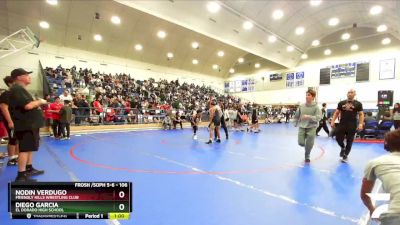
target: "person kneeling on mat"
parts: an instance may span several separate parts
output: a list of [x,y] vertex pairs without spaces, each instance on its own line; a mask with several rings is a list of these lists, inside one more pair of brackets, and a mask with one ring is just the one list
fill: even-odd
[[319,124],[321,117],[321,111],[317,104],[314,100],[315,100],[316,92],[313,90],[308,90],[306,93],[306,103],[299,106],[298,110],[296,112],[295,116],[296,124],[299,128],[298,135],[298,144],[305,148],[305,163],[310,163],[310,154],[313,147],[316,134],[316,130]]

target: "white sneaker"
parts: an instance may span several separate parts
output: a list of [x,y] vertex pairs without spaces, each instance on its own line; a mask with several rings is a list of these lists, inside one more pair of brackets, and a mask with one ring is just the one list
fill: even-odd
[[193,138],[195,140],[197,140],[197,135],[194,135]]

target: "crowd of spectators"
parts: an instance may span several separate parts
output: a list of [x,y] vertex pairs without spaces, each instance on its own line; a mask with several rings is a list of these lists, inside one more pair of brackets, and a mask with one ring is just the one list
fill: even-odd
[[77,69],[75,66],[69,69],[63,68],[60,64],[57,68],[51,68],[47,67],[45,70],[53,94],[47,96],[48,101],[53,101],[54,97],[59,95],[61,102],[65,100],[72,100],[73,104],[73,112],[75,116],[75,124],[81,124],[82,121],[97,122],[121,123],[160,122],[164,119],[159,116],[179,112],[183,119],[188,114],[199,109],[207,112],[209,100],[214,98],[226,104],[227,108],[236,108],[244,107],[250,111],[251,106],[251,102],[243,103],[240,98],[229,95],[216,92],[214,88],[207,86],[184,83],[180,83],[179,80],[169,81],[162,79],[157,81],[151,78],[146,80],[135,79],[128,74],[107,74],[98,72],[94,72],[90,69]]
[[[46,67],[45,72],[53,93],[46,97],[51,103],[55,97],[59,95],[61,103],[67,100],[72,102],[75,126],[86,122],[94,124],[103,123],[107,124],[124,123],[145,123],[158,122],[166,124],[166,128],[175,127],[197,110],[208,111],[210,99],[217,99],[219,103],[223,105],[230,119],[227,123],[234,127],[234,121],[243,114],[249,115],[253,108],[253,103],[231,95],[220,93],[210,86],[182,83],[178,80],[169,81],[165,79],[156,80],[152,78],[145,80],[135,79],[129,74],[109,74],[98,72],[93,72],[92,69],[73,68],[64,68],[60,65],[55,68]],[[289,122],[296,110],[296,106],[265,106],[257,105],[259,116],[265,118],[266,123],[274,123]],[[203,113],[203,117],[207,117],[207,113]]]

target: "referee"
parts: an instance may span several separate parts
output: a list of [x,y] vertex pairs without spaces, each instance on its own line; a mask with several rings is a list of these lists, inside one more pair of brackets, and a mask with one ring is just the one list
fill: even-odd
[[18,170],[18,174],[15,180],[20,182],[37,181],[33,179],[30,179],[30,176],[38,175],[44,173],[44,171],[35,169],[32,165],[33,159],[33,152],[38,150],[39,146],[39,130],[43,125],[44,120],[42,111],[41,111],[40,106],[47,103],[47,101],[42,99],[36,100],[30,95],[26,88],[31,82],[30,72],[28,72],[21,68],[15,69],[10,73],[14,81],[14,85],[10,89],[10,103],[9,107],[14,125],[15,135],[18,141],[19,145]]
[[[338,107],[333,116],[331,123],[331,127],[334,128],[336,119],[340,114],[340,119],[338,127],[336,129],[336,139],[338,144],[341,148],[340,155],[342,158],[342,162],[347,162],[347,159],[350,152],[356,131],[360,131],[363,130],[364,118],[363,107],[361,103],[353,98],[356,96],[356,92],[354,89],[350,89],[347,94],[347,100],[342,101],[338,103]],[[346,145],[343,143],[346,136]],[[357,115],[358,117],[358,126],[357,123]]]

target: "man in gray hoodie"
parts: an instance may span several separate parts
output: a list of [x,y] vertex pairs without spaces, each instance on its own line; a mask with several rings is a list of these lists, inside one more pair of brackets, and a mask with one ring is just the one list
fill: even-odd
[[296,127],[299,126],[298,139],[298,144],[305,148],[305,163],[310,163],[310,154],[313,147],[316,134],[316,130],[319,124],[319,122],[322,116],[321,111],[317,104],[314,100],[315,100],[316,92],[310,89],[306,93],[306,103],[299,106],[298,110],[297,110],[295,115]]

